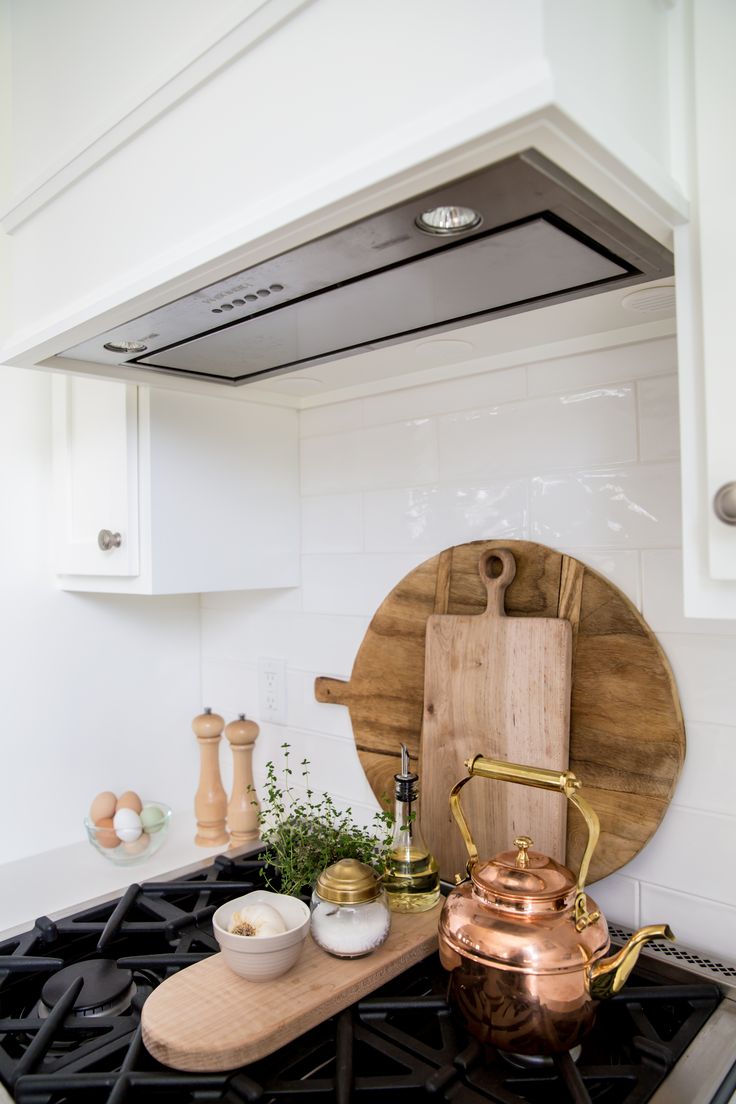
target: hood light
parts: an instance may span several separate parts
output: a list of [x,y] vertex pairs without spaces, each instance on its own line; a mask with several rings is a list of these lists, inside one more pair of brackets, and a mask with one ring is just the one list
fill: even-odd
[[420,214],[414,222],[420,230],[426,233],[441,235],[449,235],[461,233],[477,227],[482,223],[482,216],[474,210],[466,207],[450,206],[440,206]]
[[674,314],[676,303],[674,285],[668,284],[638,289],[626,295],[622,300],[622,305],[625,309],[639,313],[655,313],[665,311]]
[[110,342],[104,344],[104,348],[109,351],[116,353],[139,353],[144,351],[148,348],[144,343],[133,341],[121,341],[119,342]]

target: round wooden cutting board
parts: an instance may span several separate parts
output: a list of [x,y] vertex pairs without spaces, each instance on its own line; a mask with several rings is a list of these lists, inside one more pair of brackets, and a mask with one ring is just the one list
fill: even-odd
[[[616,871],[632,859],[655,832],[668,806],[684,759],[685,738],[682,714],[672,672],[656,637],[629,599],[613,584],[582,563],[545,546],[527,541],[478,541],[449,548],[413,569],[388,595],[375,614],[358,651],[349,681],[318,677],[315,686],[317,701],[347,705],[350,713],[358,754],[378,800],[392,793],[400,742],[407,743],[412,756],[419,756],[424,698],[426,621],[431,614],[480,614],[486,607],[487,595],[477,567],[484,549],[510,548],[516,560],[516,575],[506,592],[506,614],[510,617],[560,617],[571,621],[573,636],[570,767],[584,783],[584,794],[600,817],[601,834],[588,881],[595,881]],[[587,835],[578,815],[570,815],[567,827],[566,864],[577,870]],[[423,807],[422,821],[434,812]]]

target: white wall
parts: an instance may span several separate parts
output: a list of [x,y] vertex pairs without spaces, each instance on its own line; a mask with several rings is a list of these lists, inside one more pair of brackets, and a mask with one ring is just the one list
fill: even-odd
[[529,538],[569,551],[615,581],[645,613],[673,665],[683,704],[689,738],[686,765],[672,805],[656,837],[626,869],[595,888],[609,917],[630,925],[668,920],[683,942],[734,958],[736,831],[732,792],[736,769],[736,712],[732,693],[736,648],[736,622],[685,621],[682,615],[677,397],[674,339],[666,339],[481,375],[313,409],[302,413],[303,584],[300,590],[203,597],[203,694],[219,711],[258,710],[257,657],[284,656],[288,665],[288,726],[264,725],[257,746],[257,772],[285,738],[312,762],[314,787],[328,790],[367,819],[375,805],[353,746],[347,709],[314,703],[312,682],[318,673],[347,677],[370,616],[390,588],[415,565],[447,545],[485,537]]
[[3,715],[0,743],[0,863],[83,839],[82,819],[94,794],[107,788],[120,792],[130,787],[179,809],[191,806],[198,775],[197,748],[189,723],[201,707],[199,667],[199,610],[197,597],[142,598],[69,594],[56,589],[50,563],[50,375],[4,367],[0,373],[0,697]]

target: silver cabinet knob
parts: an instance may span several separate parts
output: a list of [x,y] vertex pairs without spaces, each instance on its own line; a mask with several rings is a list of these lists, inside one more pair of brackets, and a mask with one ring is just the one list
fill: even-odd
[[98,534],[98,545],[101,550],[108,551],[121,546],[122,538],[119,532],[114,533],[107,529],[101,529]]
[[714,511],[719,520],[729,525],[736,525],[736,480],[723,485],[716,493],[714,497]]

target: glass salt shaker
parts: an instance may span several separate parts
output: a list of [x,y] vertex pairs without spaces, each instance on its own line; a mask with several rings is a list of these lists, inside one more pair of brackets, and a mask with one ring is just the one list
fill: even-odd
[[322,872],[318,879],[311,900],[311,933],[314,940],[322,949],[338,957],[353,958],[367,955],[384,943],[390,931],[390,910],[379,877],[371,867],[351,857],[335,863]]

